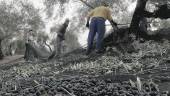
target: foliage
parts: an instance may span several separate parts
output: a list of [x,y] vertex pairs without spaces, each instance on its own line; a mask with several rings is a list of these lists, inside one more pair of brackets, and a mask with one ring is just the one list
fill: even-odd
[[21,7],[22,7],[21,11],[20,11],[22,15],[24,18],[23,19],[23,23],[25,24],[22,24],[27,26],[25,26],[21,26],[19,27],[24,27],[28,26],[26,27],[30,27],[30,29],[32,29],[34,31],[38,31],[39,29],[44,27],[43,22],[39,13],[40,10],[35,8],[32,4],[26,2],[22,2],[21,0],[20,4],[21,2]]
[[[1,1],[0,4],[0,12],[3,14],[0,14],[0,32],[1,34],[0,39],[2,39],[3,40],[2,44],[3,44],[2,47],[4,48],[8,48],[10,44],[10,42],[14,42],[11,40],[17,39],[24,40],[24,34],[27,34],[24,32],[28,32],[28,30],[32,29],[36,31],[43,27],[43,23],[39,14],[39,10],[35,9],[33,5],[28,2],[24,2],[24,1],[19,0],[15,2],[11,2]],[[5,39],[7,40],[4,41],[4,38]],[[4,42],[6,41],[8,41],[8,42]],[[6,51],[8,51],[7,49]]]
[[47,16],[50,18],[53,14],[53,10],[55,10],[55,7],[53,6],[59,6],[60,8],[59,12],[60,10],[60,14],[66,13],[64,11],[64,7],[63,7],[65,3],[66,3],[70,0],[45,0],[44,3],[46,7],[47,11]]

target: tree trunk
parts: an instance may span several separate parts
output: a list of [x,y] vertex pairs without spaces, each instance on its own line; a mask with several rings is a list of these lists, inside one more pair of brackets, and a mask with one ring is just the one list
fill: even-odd
[[0,38],[0,60],[2,60],[4,56],[2,50],[2,44],[1,46],[2,40]]
[[165,4],[158,7],[160,8],[153,13],[149,12],[145,10],[146,4],[148,0],[138,0],[137,3],[134,14],[133,15],[133,16],[130,27],[130,33],[134,33],[135,34],[137,38],[135,39],[138,39],[140,37],[144,38],[146,40],[162,40],[160,39],[167,37],[163,35],[159,36],[161,34],[149,35],[148,36],[147,32],[144,32],[143,29],[141,30],[140,22],[141,22],[143,18],[152,18],[150,17],[164,19],[170,18],[170,9],[168,9],[168,5],[166,4]]
[[138,33],[139,25],[141,18],[143,18],[144,17],[145,7],[148,0],[138,0],[137,3],[133,16],[130,26],[130,33],[135,33],[135,34],[138,38]]

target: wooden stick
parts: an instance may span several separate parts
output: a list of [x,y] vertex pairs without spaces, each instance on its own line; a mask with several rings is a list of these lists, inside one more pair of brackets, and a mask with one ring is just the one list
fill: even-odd
[[77,96],[75,95],[74,94],[69,92],[69,91],[62,87],[60,88],[71,96]]

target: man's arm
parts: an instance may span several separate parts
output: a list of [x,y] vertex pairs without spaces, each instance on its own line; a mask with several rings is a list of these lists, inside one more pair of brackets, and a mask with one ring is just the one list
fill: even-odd
[[117,30],[117,23],[113,21],[113,19],[111,15],[111,12],[109,8],[107,8],[108,13],[107,16],[110,23],[114,29],[116,28]]
[[115,32],[116,31],[117,33],[118,30],[117,23],[112,20],[109,20],[109,21],[111,25]]
[[117,23],[112,20],[110,20],[110,24],[113,26],[111,27],[116,26],[117,26]]
[[87,17],[86,27],[89,28],[89,23],[90,19],[93,14],[94,11],[93,10],[91,11],[90,12]]

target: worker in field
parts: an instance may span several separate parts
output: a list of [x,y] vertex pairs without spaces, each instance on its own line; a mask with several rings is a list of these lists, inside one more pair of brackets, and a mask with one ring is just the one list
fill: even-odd
[[28,61],[34,58],[32,54],[32,52],[30,48],[30,45],[34,46],[32,45],[34,45],[33,40],[33,30],[31,29],[24,35],[26,35],[25,40],[25,51],[24,58],[27,62]]
[[[108,20],[109,20],[113,28],[117,28],[117,23],[114,22],[112,18],[110,9],[108,8],[108,4],[106,2],[102,2],[101,5],[102,6],[97,7],[89,12],[88,17],[87,15],[87,20],[86,27],[90,28],[89,29],[88,39],[87,48],[86,55],[89,55],[91,53],[93,44],[93,41],[96,34],[97,32],[96,45],[96,53],[99,54],[104,52],[104,49],[102,45],[103,40],[105,32],[105,21]],[[90,24],[89,25],[90,18],[91,20]]]
[[64,23],[62,24],[57,33],[57,53],[58,57],[62,52],[61,53],[63,46],[63,41],[65,40],[65,36],[66,30],[69,24],[69,19],[66,19]]

